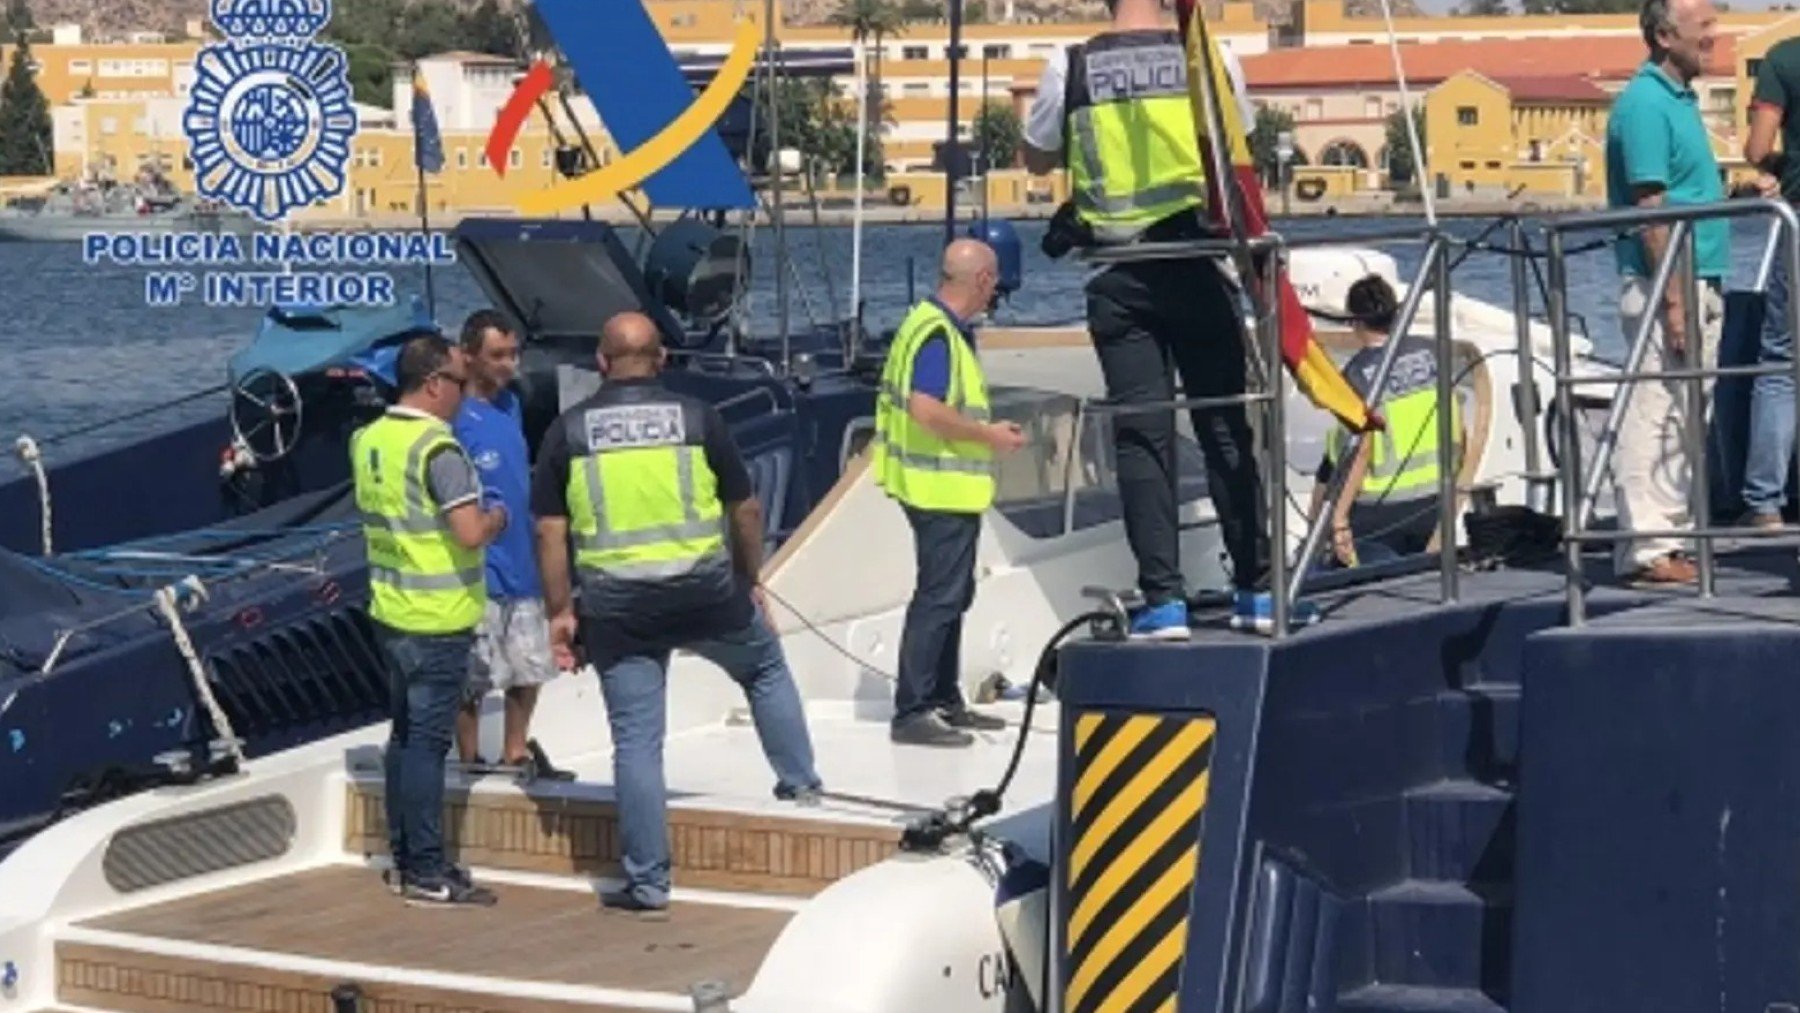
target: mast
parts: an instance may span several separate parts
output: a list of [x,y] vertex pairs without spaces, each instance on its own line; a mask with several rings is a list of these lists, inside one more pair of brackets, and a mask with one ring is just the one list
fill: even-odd
[[765,28],[763,58],[767,85],[766,98],[770,120],[770,142],[774,189],[772,210],[778,326],[782,349],[782,367],[785,374],[791,366],[791,339],[789,331],[789,307],[787,281],[783,268],[786,263],[784,216],[783,169],[781,162],[780,131],[780,117],[776,90],[778,81],[774,63],[776,49],[775,22],[777,12],[775,0],[764,0]]
[[945,245],[955,240],[955,217],[957,173],[957,158],[960,152],[958,132],[958,107],[959,71],[961,52],[962,0],[947,0],[949,23],[949,44],[947,55],[949,61],[949,85],[947,135],[945,163]]

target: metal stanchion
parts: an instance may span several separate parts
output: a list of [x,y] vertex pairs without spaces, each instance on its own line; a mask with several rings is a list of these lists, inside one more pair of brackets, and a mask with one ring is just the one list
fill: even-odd
[[1563,238],[1560,232],[1552,231],[1548,236],[1548,275],[1547,312],[1553,332],[1553,348],[1557,375],[1554,390],[1562,443],[1559,465],[1565,535],[1564,542],[1566,593],[1569,624],[1577,627],[1585,623],[1579,536],[1584,526],[1580,512],[1581,495],[1579,455],[1579,427],[1574,414],[1571,386],[1563,379],[1572,371],[1572,351],[1568,327],[1567,280]]
[[1285,407],[1282,391],[1281,325],[1278,281],[1284,258],[1284,250],[1278,247],[1266,253],[1262,280],[1263,306],[1258,307],[1258,336],[1263,339],[1264,392],[1267,396],[1265,426],[1271,475],[1265,479],[1269,508],[1270,533],[1268,555],[1269,579],[1275,639],[1287,637],[1293,596],[1287,594],[1286,521],[1286,491],[1287,457]]
[[[1438,440],[1439,476],[1439,513],[1440,597],[1443,602],[1455,602],[1459,597],[1458,574],[1455,445],[1452,409],[1455,392],[1453,370],[1455,358],[1451,330],[1452,297],[1448,259],[1441,248],[1433,266],[1434,288],[1434,326],[1438,359],[1436,424]],[[1381,388],[1373,388],[1372,397],[1379,399]]]
[[[1702,286],[1698,273],[1697,246],[1694,231],[1690,229],[1681,253],[1686,262],[1684,319],[1685,343],[1683,358],[1694,367],[1695,375],[1685,381],[1688,421],[1684,435],[1688,442],[1688,463],[1690,474],[1690,515],[1696,529],[1710,527],[1710,499],[1706,466],[1707,422],[1707,370],[1717,365],[1707,363],[1700,302]],[[1698,594],[1702,599],[1714,596],[1714,547],[1712,537],[1696,537],[1696,552],[1698,563]],[[1673,247],[1668,259],[1675,259]]]

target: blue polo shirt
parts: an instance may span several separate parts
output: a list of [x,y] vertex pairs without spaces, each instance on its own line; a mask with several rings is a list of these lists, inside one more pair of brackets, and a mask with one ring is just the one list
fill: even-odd
[[[921,393],[942,401],[947,400],[951,374],[950,333],[941,331],[923,341],[915,354],[911,378],[911,392]],[[973,349],[975,345],[975,336],[969,325],[935,298],[927,299],[948,317],[961,337]]]
[[476,465],[482,484],[484,506],[498,500],[508,512],[507,526],[484,553],[488,597],[498,600],[541,597],[542,591],[534,550],[532,514],[530,507],[530,461],[522,424],[522,411],[517,396],[505,389],[491,402],[471,394],[464,398],[453,426],[455,435]]
[[[1674,79],[1653,62],[1645,62],[1616,99],[1609,117],[1606,138],[1607,187],[1609,207],[1634,207],[1633,186],[1645,184],[1661,185],[1668,205],[1693,205],[1723,201],[1725,193],[1720,169],[1693,90]],[[1697,273],[1704,278],[1723,279],[1729,271],[1730,222],[1717,218],[1693,223]],[[1641,241],[1633,234],[1616,241],[1615,257],[1621,274],[1651,277]]]

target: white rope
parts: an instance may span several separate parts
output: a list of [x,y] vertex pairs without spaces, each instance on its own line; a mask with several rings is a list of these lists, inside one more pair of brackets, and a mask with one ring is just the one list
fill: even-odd
[[160,588],[154,594],[155,605],[169,626],[176,647],[186,661],[196,692],[209,714],[216,732],[230,754],[241,767],[245,759],[240,742],[229,720],[213,692],[207,672],[192,643],[181,617],[182,605],[191,609],[206,599],[205,588],[196,577],[191,576],[178,583]]
[[42,529],[42,554],[49,558],[53,552],[52,500],[39,446],[30,435],[22,435],[15,441],[15,452],[22,462],[32,470],[38,488]]
[[1428,226],[1434,228],[1438,225],[1433,192],[1427,174],[1426,161],[1411,100],[1397,36],[1394,26],[1391,0],[1380,0],[1400,94],[1402,113],[1405,121],[1417,185],[1422,198]]

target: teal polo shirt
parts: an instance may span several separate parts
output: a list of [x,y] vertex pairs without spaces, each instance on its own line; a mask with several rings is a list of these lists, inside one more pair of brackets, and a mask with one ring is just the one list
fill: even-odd
[[[1616,99],[1607,124],[1606,151],[1608,202],[1612,208],[1634,207],[1633,186],[1658,183],[1663,188],[1667,205],[1694,205],[1723,201],[1725,194],[1721,173],[1700,113],[1695,91],[1675,80],[1653,62],[1645,62]],[[1730,225],[1726,219],[1713,219],[1693,223],[1698,274],[1703,278],[1723,279],[1729,271]],[[1614,243],[1618,270],[1623,274],[1651,277],[1640,240],[1631,234]]]

